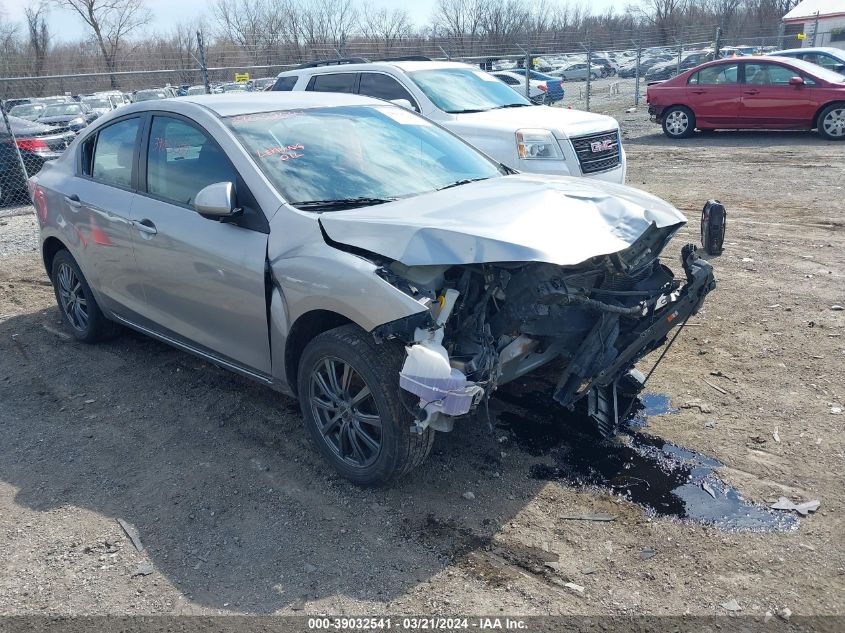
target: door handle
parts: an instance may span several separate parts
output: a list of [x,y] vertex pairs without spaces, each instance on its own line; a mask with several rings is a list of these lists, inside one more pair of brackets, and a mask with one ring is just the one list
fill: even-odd
[[702,89],[698,89],[696,90],[692,90],[692,93],[698,95],[705,94],[706,92],[707,91]]
[[157,230],[153,222],[149,219],[145,219],[140,221],[133,221],[133,226],[141,232],[150,235],[157,235]]
[[68,205],[75,208],[81,208],[81,202],[79,196],[76,194],[72,194],[72,195],[63,197]]

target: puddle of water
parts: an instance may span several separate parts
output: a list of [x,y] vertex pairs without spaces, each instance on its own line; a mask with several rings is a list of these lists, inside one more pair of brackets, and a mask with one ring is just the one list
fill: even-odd
[[746,501],[735,488],[728,486],[715,473],[722,464],[712,458],[636,430],[636,426],[643,426],[648,416],[675,412],[667,395],[651,394],[632,407],[631,425],[614,438],[600,441],[591,431],[585,415],[563,409],[549,397],[555,384],[534,378],[530,383],[517,381],[501,388],[491,402],[491,411],[495,412],[498,427],[509,431],[515,444],[530,454],[549,457],[552,463],[535,465],[529,473],[533,478],[547,480],[558,479],[575,486],[592,486],[608,490],[644,507],[649,514],[699,522],[727,530],[758,531],[779,531],[797,528],[797,518]]

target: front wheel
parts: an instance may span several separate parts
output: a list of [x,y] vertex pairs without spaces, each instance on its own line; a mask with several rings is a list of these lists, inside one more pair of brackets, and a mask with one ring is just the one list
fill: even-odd
[[354,483],[364,486],[379,486],[404,475],[424,461],[433,443],[434,431],[428,427],[420,434],[412,431],[414,421],[403,399],[407,395],[400,389],[398,378],[404,357],[404,347],[393,340],[377,345],[372,337],[354,324],[330,330],[314,338],[305,348],[299,366],[297,387],[302,413],[310,435],[322,454],[340,474]]
[[691,110],[683,106],[672,106],[663,113],[662,118],[662,126],[664,133],[667,137],[675,139],[688,138],[694,133],[695,127],[695,117]]
[[821,136],[828,140],[845,140],[845,104],[832,104],[827,107],[820,113],[818,121],[818,131]]

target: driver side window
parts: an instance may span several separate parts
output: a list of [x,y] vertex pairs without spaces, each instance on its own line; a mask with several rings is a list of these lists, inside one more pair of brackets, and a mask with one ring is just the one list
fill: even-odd
[[227,157],[214,140],[201,130],[181,120],[165,116],[154,116],[152,123],[147,150],[147,192],[167,201],[187,206],[192,204],[197,193],[206,186],[219,182],[236,182],[237,174]]

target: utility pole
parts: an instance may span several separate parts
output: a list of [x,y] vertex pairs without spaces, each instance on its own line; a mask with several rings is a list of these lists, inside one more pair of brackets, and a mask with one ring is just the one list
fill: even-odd
[[815,18],[812,39],[810,44],[811,48],[816,46],[817,37],[820,15],[818,10],[815,15]]
[[714,50],[714,59],[719,59],[720,55],[721,48],[722,42],[722,28],[717,26],[716,31]]
[[642,56],[642,45],[639,39],[635,42],[636,50],[635,83],[635,90],[634,105],[638,106],[640,98],[640,68]]

